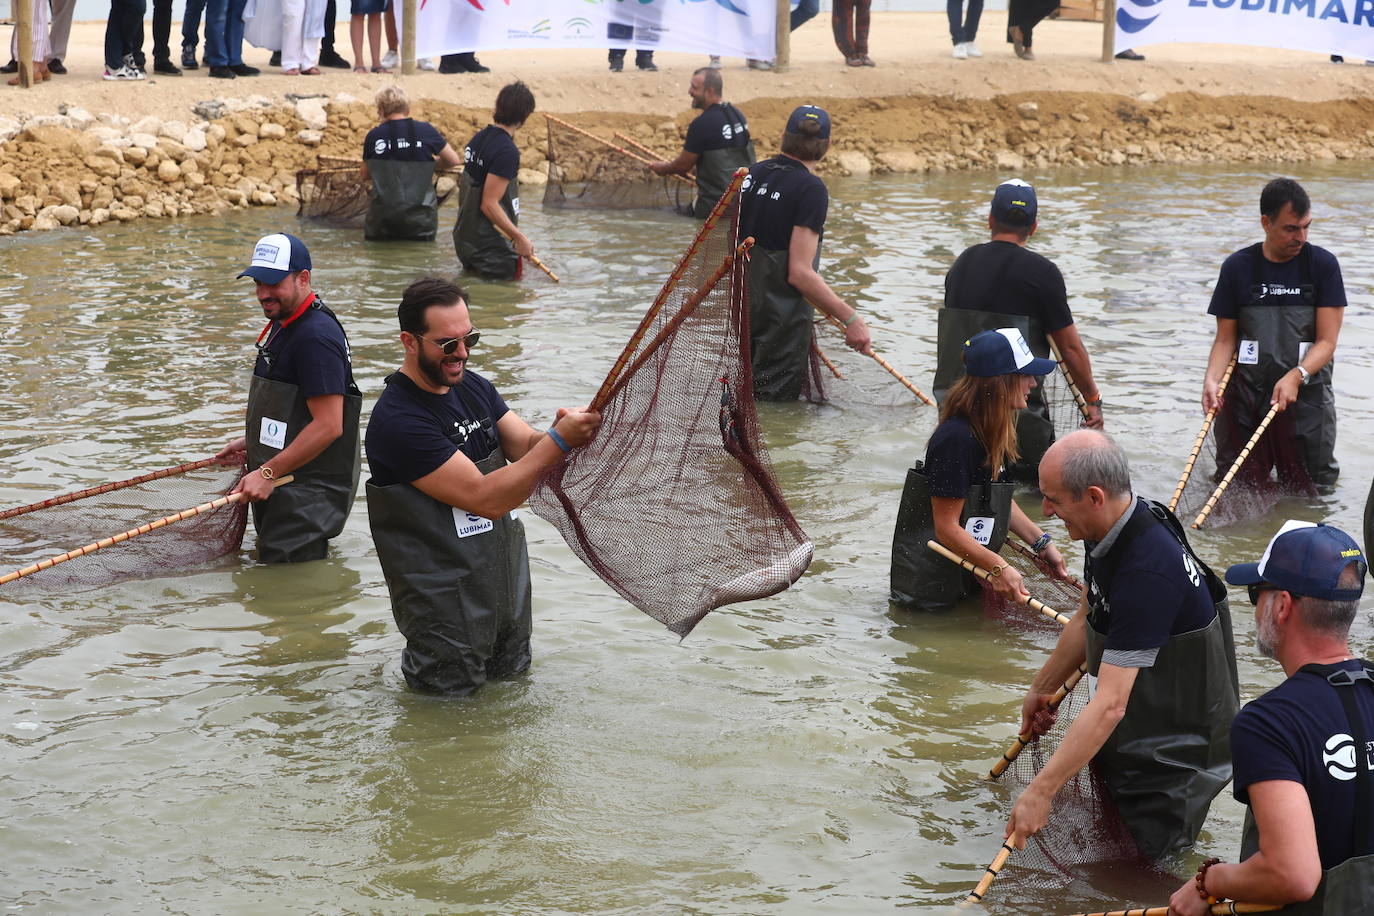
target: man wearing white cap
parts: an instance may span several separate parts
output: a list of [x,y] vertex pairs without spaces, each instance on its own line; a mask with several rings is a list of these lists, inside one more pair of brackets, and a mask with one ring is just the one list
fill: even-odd
[[1234,565],[1226,572],[1227,583],[1246,587],[1255,606],[1257,649],[1280,663],[1288,679],[1249,704],[1237,716],[1231,729],[1235,799],[1248,806],[1238,865],[1208,859],[1170,901],[1171,912],[1189,916],[1208,912],[1209,898],[1231,898],[1259,904],[1283,904],[1283,914],[1374,914],[1374,720],[1374,665],[1354,656],[1349,647],[1349,630],[1357,612],[1367,566],[1362,550],[1349,535],[1333,527],[1288,520],[1270,542],[1260,562]]
[[[245,436],[230,442],[218,455],[228,463],[246,460],[249,471],[237,487],[252,504],[260,560],[264,562],[297,562],[324,558],[328,540],[341,532],[351,508],[361,468],[359,426],[361,396],[351,374],[351,354],[343,326],[311,289],[311,258],[301,239],[280,232],[258,240],[250,266],[237,276],[255,280],[256,296],[268,321],[256,340],[258,354],[250,387]],[[293,484],[274,491],[273,480],[294,473]]]

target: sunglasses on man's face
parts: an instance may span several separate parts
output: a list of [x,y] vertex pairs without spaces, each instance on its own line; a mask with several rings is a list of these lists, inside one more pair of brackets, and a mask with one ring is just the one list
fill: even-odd
[[1274,591],[1281,590],[1272,585],[1262,583],[1248,586],[1247,589],[1250,602],[1255,606],[1258,606],[1259,600],[1262,594],[1267,591]]
[[460,343],[464,345],[466,349],[471,350],[477,345],[480,339],[480,332],[475,330],[462,337],[446,339],[441,341],[436,341],[416,334],[420,339],[430,343],[439,348],[445,356],[450,356],[455,353]]

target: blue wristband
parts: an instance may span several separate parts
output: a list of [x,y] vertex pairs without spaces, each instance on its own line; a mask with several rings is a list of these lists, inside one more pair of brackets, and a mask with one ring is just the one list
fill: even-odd
[[557,446],[565,454],[571,451],[570,447],[564,439],[557,433],[555,428],[550,427],[547,432],[548,436]]
[[1048,548],[1051,542],[1051,537],[1048,532],[1044,532],[1030,548],[1038,555]]

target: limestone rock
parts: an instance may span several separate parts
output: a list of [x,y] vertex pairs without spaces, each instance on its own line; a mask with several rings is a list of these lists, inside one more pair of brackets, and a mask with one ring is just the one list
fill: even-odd
[[182,171],[179,165],[171,159],[165,159],[158,165],[157,172],[158,176],[164,183],[171,183],[181,177]]
[[111,211],[110,216],[114,219],[123,222],[129,221],[137,218],[139,213],[127,207],[121,206]]
[[115,128],[98,124],[91,127],[86,130],[87,135],[102,143],[111,143],[123,139],[123,133]]
[[154,115],[148,115],[134,122],[130,127],[129,134],[148,134],[156,137],[162,126],[162,120]]
[[224,98],[198,102],[191,108],[194,114],[208,121],[213,121],[223,117],[229,112]]
[[80,211],[76,207],[69,205],[63,205],[51,208],[50,216],[63,226],[71,225],[79,220],[80,216]]
[[95,123],[95,116],[85,109],[78,107],[67,107],[63,113],[67,117],[73,128],[78,129],[85,130]]
[[277,202],[275,196],[269,191],[259,189],[254,191],[251,196],[251,200],[254,204],[266,206],[275,206]]
[[200,128],[193,128],[187,130],[181,141],[187,150],[193,152],[200,152],[206,149],[207,145],[207,136],[206,131]]
[[158,140],[156,135],[144,132],[131,132],[129,139],[134,147],[139,147],[145,150],[153,150],[158,144]]
[[41,215],[35,217],[29,228],[36,231],[45,231],[55,229],[60,225],[52,216]]
[[279,140],[286,135],[286,128],[278,124],[274,124],[270,121],[264,121],[258,128],[258,137],[264,140]]
[[877,154],[877,161],[884,168],[891,172],[904,173],[925,171],[926,163],[924,159],[913,152],[908,150],[892,150],[883,152]]
[[179,143],[184,142],[184,138],[189,128],[184,121],[170,120],[161,124],[160,128],[157,132],[158,136],[170,139]]
[[996,153],[995,165],[999,170],[1014,171],[1018,171],[1024,169],[1025,165],[1024,157],[1014,151],[1008,150],[1001,150]]
[[841,169],[851,176],[866,176],[872,173],[872,165],[868,157],[861,152],[855,151],[843,151],[837,155],[836,160]]
[[14,175],[7,173],[0,173],[0,198],[7,199],[13,199],[22,185],[22,182]]
[[1016,109],[1018,113],[1023,119],[1034,120],[1039,119],[1039,107],[1037,103],[1033,101],[1027,101],[1017,105]]
[[315,129],[303,129],[297,133],[297,140],[304,145],[314,147],[321,145],[323,138],[323,131]]
[[544,171],[538,171],[526,168],[520,168],[517,175],[517,179],[520,184],[541,187],[547,185],[547,173]]
[[324,130],[327,125],[327,113],[324,101],[318,98],[301,98],[295,102],[295,112],[297,116],[309,129],[318,130]]
[[140,146],[129,146],[123,153],[123,161],[139,166],[143,165],[148,159],[148,150]]
[[354,104],[359,102],[359,99],[346,92],[341,92],[334,96],[332,103],[341,106]]
[[241,133],[235,137],[234,143],[240,147],[246,148],[255,144],[258,142],[258,138],[255,134]]
[[98,226],[102,223],[109,222],[110,218],[110,211],[102,207],[96,207],[91,213],[91,218],[87,221],[86,225],[91,226]]

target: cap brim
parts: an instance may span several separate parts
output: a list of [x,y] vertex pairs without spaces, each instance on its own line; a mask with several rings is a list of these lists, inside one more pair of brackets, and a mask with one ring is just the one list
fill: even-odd
[[1034,358],[1027,365],[1015,371],[1021,374],[1037,376],[1043,376],[1051,373],[1057,368],[1057,363],[1052,359]]
[[290,271],[273,269],[259,266],[251,266],[239,274],[236,278],[250,277],[259,282],[269,285],[275,285],[281,282],[290,275]]
[[1224,577],[1226,583],[1235,586],[1247,586],[1259,584],[1264,581],[1259,571],[1259,562],[1232,565],[1227,570]]

